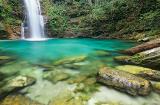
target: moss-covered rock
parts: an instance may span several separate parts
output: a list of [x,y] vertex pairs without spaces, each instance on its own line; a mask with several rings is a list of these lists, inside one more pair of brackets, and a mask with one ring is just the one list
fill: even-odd
[[35,78],[27,76],[18,76],[14,78],[13,77],[10,81],[10,79],[5,81],[6,82],[0,89],[0,97],[3,97],[11,92],[19,90],[23,88],[31,85],[35,83],[36,82]]
[[128,64],[132,62],[130,62],[131,56],[117,56],[113,58],[115,59],[114,60],[119,63],[122,64]]
[[140,67],[140,66],[126,65],[122,65],[124,66],[119,66],[115,67],[116,69],[128,72],[134,74],[138,76],[140,76],[147,79],[154,80],[155,81],[156,79],[156,81],[160,80],[160,71],[149,69],[151,68]]
[[0,105],[44,105],[42,104],[41,104],[38,102],[32,100],[27,97],[20,95],[11,95],[7,96],[4,100],[0,101]]
[[147,67],[155,69],[158,69],[160,66],[160,61],[159,63],[160,57],[160,47],[156,47],[158,48],[151,49],[137,54],[131,57],[130,62],[137,65],[141,65]]
[[149,81],[142,78],[136,76],[130,73],[123,71],[116,70],[109,68],[106,67],[101,69],[100,70],[98,73],[97,77],[97,81],[104,84],[108,86],[114,87],[114,88],[122,91],[134,96],[139,95],[148,95],[150,93],[151,89],[151,83]]

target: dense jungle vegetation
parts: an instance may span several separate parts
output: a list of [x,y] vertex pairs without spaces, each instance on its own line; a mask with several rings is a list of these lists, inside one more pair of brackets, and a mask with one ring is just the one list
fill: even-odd
[[[51,37],[81,37],[102,38],[118,38],[133,39],[154,38],[158,37],[160,33],[160,0],[42,0],[42,7],[47,21],[46,23],[48,35]],[[20,31],[20,24],[23,19],[22,5],[22,1],[18,0],[0,0],[0,32],[1,38],[9,38],[10,35],[14,33],[14,37],[15,36],[19,35]],[[9,26],[12,29],[8,29]]]

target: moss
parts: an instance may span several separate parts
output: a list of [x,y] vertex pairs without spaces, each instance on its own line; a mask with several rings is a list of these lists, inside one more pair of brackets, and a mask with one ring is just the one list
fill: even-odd
[[134,74],[139,74],[146,71],[151,71],[152,69],[142,67],[138,66],[129,65],[125,65],[123,66],[119,66],[115,67],[116,69],[128,72]]

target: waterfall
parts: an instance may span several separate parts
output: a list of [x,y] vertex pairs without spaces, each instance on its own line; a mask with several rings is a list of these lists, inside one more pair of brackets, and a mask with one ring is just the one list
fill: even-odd
[[25,20],[23,24],[22,22],[22,26],[21,30],[22,34],[21,34],[22,39],[29,40],[37,41],[38,40],[42,40],[46,39],[46,37],[44,31],[44,21],[43,17],[41,13],[40,1],[38,0],[24,0],[25,12]]

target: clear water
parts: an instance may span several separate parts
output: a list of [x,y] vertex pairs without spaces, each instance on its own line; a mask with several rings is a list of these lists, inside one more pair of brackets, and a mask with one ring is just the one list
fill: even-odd
[[18,56],[18,58],[24,59],[31,62],[37,62],[43,60],[50,60],[63,57],[72,56],[84,55],[88,55],[97,50],[102,50],[106,51],[111,52],[114,54],[119,54],[115,51],[126,49],[134,45],[134,43],[129,42],[125,41],[115,40],[102,40],[84,39],[55,39],[51,40],[38,42],[22,41],[16,40],[18,41],[1,41],[0,44],[0,50],[8,52],[11,54],[15,55],[13,56]]
[[[16,41],[0,41],[0,55],[6,55],[11,56],[16,58],[16,60],[0,67],[0,72],[8,74],[13,74],[18,72],[18,75],[26,75],[31,76],[37,79],[37,83],[24,89],[19,92],[24,94],[32,99],[37,101],[46,105],[54,100],[61,102],[61,101],[65,99],[59,99],[59,96],[63,97],[66,94],[71,93],[73,98],[74,96],[77,100],[82,98],[83,104],[81,105],[95,105],[99,102],[108,103],[108,102],[115,103],[112,105],[159,105],[160,99],[160,95],[153,92],[147,97],[136,96],[138,97],[132,97],[124,93],[119,92],[111,88],[106,87],[96,83],[91,84],[92,82],[88,82],[87,78],[80,82],[77,81],[81,80],[85,76],[89,74],[91,78],[89,80],[95,79],[94,73],[98,70],[101,65],[110,66],[114,66],[118,65],[113,61],[113,57],[120,55],[117,51],[129,48],[135,45],[135,43],[127,41],[119,40],[106,40],[84,39],[53,39],[51,40],[44,41],[38,42],[31,42],[18,40]],[[76,63],[68,65],[64,65],[63,63],[59,65],[53,65],[53,62],[60,60],[76,57],[80,57],[81,56],[86,56],[87,58],[83,61]],[[55,82],[54,76],[61,75],[61,73],[70,75],[69,79],[60,80]],[[43,77],[47,74],[46,73],[50,74],[56,71],[60,72],[52,77],[53,79],[52,81]],[[73,83],[67,82],[76,78],[78,80]],[[107,51],[110,55],[102,55]],[[61,105],[60,103],[58,104],[48,104],[51,105]],[[46,66],[49,66],[49,70],[47,70]],[[83,88],[77,91],[77,88]],[[74,64],[78,65],[76,68]],[[120,104],[114,104],[118,102]],[[97,51],[100,52],[102,53],[97,53]],[[9,76],[5,78],[10,78]]]

